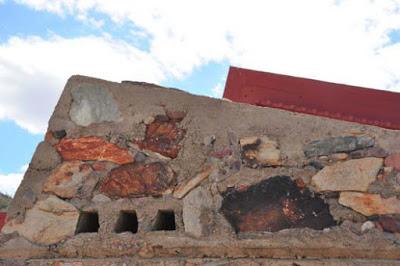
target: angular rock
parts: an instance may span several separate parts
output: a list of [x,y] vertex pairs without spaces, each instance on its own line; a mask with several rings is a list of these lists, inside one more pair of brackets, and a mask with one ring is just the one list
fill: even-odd
[[384,158],[388,156],[388,152],[382,148],[377,146],[373,146],[375,147],[371,147],[371,148],[354,151],[350,153],[350,157],[353,159],[357,159],[362,158],[369,157]]
[[212,196],[209,191],[202,187],[198,187],[189,193],[183,200],[183,219],[185,231],[186,232],[195,236],[199,237],[208,235],[211,227],[212,221]]
[[380,194],[374,194],[355,192],[340,192],[339,203],[356,211],[366,216],[376,215],[395,214],[400,214],[400,201],[395,197],[386,198],[382,198]]
[[379,225],[384,231],[392,233],[400,233],[400,220],[392,217],[385,216],[381,216],[380,218],[379,216],[378,223]]
[[314,176],[312,177],[311,184],[315,187],[317,191],[367,191],[369,185],[374,182],[379,171],[383,163],[383,160],[379,158],[365,158],[361,159],[356,159],[343,162],[339,162],[333,165],[325,167]]
[[325,155],[329,155],[334,153],[349,152],[356,150],[372,147],[375,143],[374,139],[368,136],[364,135],[362,136],[343,136],[314,141],[308,144],[304,148],[304,152],[307,157],[311,157]]
[[72,198],[77,196],[79,191],[82,187],[85,180],[93,171],[90,165],[83,163],[79,161],[68,161],[70,162],[65,162],[56,169],[51,174],[44,185],[43,190],[45,192],[52,193],[62,198]]
[[117,104],[112,95],[106,88],[94,86],[83,86],[75,88],[71,89],[72,100],[71,108],[69,113],[71,120],[80,126],[88,126],[93,123],[107,122],[111,122],[120,121],[122,118]]
[[395,153],[397,154],[392,154],[388,156],[385,160],[385,166],[392,167],[393,167],[395,170],[400,171],[400,153]]
[[372,229],[375,228],[375,224],[371,221],[367,221],[363,223],[361,227],[361,232],[363,233]]
[[196,187],[204,180],[210,175],[214,168],[210,166],[208,167],[207,167],[193,178],[191,179],[187,182],[180,184],[174,191],[173,196],[180,199],[182,198],[193,189]]
[[265,136],[259,137],[248,137],[240,139],[240,143],[242,159],[246,164],[246,165],[251,167],[264,166],[277,166],[282,164],[280,151],[278,147],[278,143],[269,139],[269,138]]
[[160,196],[164,193],[173,188],[175,184],[175,177],[173,171],[166,165],[160,162],[154,162],[149,164],[135,163],[127,164],[114,169],[110,173],[103,181],[100,187],[100,191],[110,197],[129,197],[152,196]]
[[61,158],[57,151],[56,151],[52,145],[47,142],[41,142],[37,147],[32,159],[31,163],[31,167],[37,170],[49,170],[54,169],[57,165],[61,163]]
[[32,209],[27,210],[24,222],[18,225],[14,220],[9,220],[2,230],[3,233],[10,233],[17,231],[22,236],[35,243],[48,245],[56,243],[74,235],[75,229],[78,221],[79,213],[77,209],[72,205],[54,196],[51,196],[45,200],[38,201]]
[[286,176],[275,176],[260,182],[245,189],[229,190],[223,195],[222,205],[220,210],[236,231],[237,232],[269,231],[273,232],[288,228],[299,228],[306,227],[319,230],[332,226],[336,224],[329,211],[329,207],[317,194],[313,194],[307,189],[300,190],[297,186],[296,183]]
[[146,134],[144,140],[140,141],[136,141],[136,143],[139,147],[141,149],[149,150],[170,158],[176,158],[178,154],[181,147],[179,143],[183,139],[185,134],[185,130],[177,127],[177,121],[169,118],[168,116],[158,115],[160,116],[156,116],[154,121],[146,126]]
[[99,161],[108,161],[113,162],[117,164],[124,164],[133,162],[134,160],[133,156],[126,150],[121,148],[114,144],[110,143],[99,137],[93,136],[84,137],[75,139],[62,139],[59,143],[55,145],[56,148],[63,158],[63,159],[68,161],[73,160],[77,160],[86,161],[90,160]]

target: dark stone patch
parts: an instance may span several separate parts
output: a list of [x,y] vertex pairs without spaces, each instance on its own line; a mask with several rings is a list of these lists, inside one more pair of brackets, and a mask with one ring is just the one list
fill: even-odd
[[164,156],[172,158],[176,158],[178,154],[181,147],[179,143],[183,139],[185,134],[185,130],[177,127],[177,121],[172,119],[165,115],[158,115],[152,123],[146,126],[146,133],[144,141],[138,141],[134,142],[139,146],[140,149],[145,149],[156,152]]
[[175,177],[173,171],[166,165],[160,162],[154,162],[149,164],[139,163],[132,163],[121,166],[112,170],[102,183],[99,191],[111,197],[130,197],[153,196],[160,196],[167,190],[175,185]]
[[380,217],[379,217],[377,222],[380,227],[386,232],[393,233],[400,233],[400,220],[389,216],[382,216]]
[[52,132],[54,137],[54,138],[59,139],[61,139],[65,137],[67,133],[66,132],[65,130],[57,130]]
[[236,231],[237,232],[269,231],[274,232],[287,228],[302,228],[306,227],[319,230],[336,225],[335,221],[329,211],[329,207],[318,194],[312,194],[307,188],[301,189],[287,176],[275,176],[260,182],[247,188],[246,190],[237,190],[231,189],[224,193],[222,205],[220,210]]
[[343,137],[337,137],[314,141],[308,144],[304,148],[304,152],[307,157],[312,157],[316,156],[329,155],[334,153],[347,152],[368,148],[374,146],[375,142],[374,139],[368,136],[345,136]]
[[363,158],[368,157],[384,158],[388,156],[388,152],[382,148],[380,147],[374,146],[376,147],[373,147],[366,149],[354,151],[350,153],[350,158],[355,159]]

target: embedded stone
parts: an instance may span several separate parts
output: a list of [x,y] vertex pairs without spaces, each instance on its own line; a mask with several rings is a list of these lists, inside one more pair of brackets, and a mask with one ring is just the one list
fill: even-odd
[[137,163],[132,163],[121,166],[112,170],[102,183],[99,191],[111,197],[130,197],[153,196],[160,196],[172,189],[175,184],[175,179],[173,171],[166,165],[160,162],[154,162],[149,164]]
[[242,159],[246,164],[246,165],[251,167],[264,166],[276,166],[281,165],[281,154],[277,142],[272,140],[265,136],[260,137],[248,137],[240,139],[240,142]]
[[312,193],[306,188],[300,189],[295,182],[286,176],[274,176],[243,189],[228,189],[223,195],[222,205],[220,210],[235,230],[237,232],[269,231],[273,232],[288,228],[301,228],[306,227],[319,230],[332,226],[336,224],[332,216],[329,211],[329,207],[317,193]]
[[366,216],[376,215],[395,214],[400,214],[400,201],[396,197],[384,198],[378,194],[374,194],[355,192],[340,192],[339,203],[344,206],[348,207]]
[[384,231],[392,233],[400,233],[400,220],[392,217],[385,216],[381,216],[378,220],[378,224]]
[[380,147],[376,146],[370,148],[354,151],[350,153],[350,157],[353,159],[357,159],[362,158],[369,157],[384,158],[388,156],[388,155],[387,151]]
[[400,171],[400,153],[395,153],[397,154],[392,154],[388,156],[385,160],[385,166],[392,167],[393,167],[395,170]]
[[308,144],[304,148],[304,152],[307,157],[311,157],[324,155],[328,155],[336,153],[349,152],[356,150],[363,149],[370,147],[372,147],[375,143],[374,139],[368,136],[365,135],[361,136],[345,136],[330,138],[314,141]]
[[371,221],[367,221],[363,223],[361,227],[361,232],[363,233],[372,229],[375,228],[375,224]]
[[45,200],[39,201],[35,204],[33,208],[26,211],[25,220],[19,224],[14,220],[9,220],[2,230],[2,233],[8,234],[16,231],[22,236],[35,243],[49,245],[54,244],[74,235],[79,216],[79,212],[73,205],[62,200],[54,196],[51,196]]
[[198,187],[189,193],[183,200],[183,219],[185,231],[186,232],[195,236],[199,237],[208,235],[212,222],[212,196],[209,191],[202,187]]
[[136,141],[136,143],[139,147],[141,149],[149,150],[170,158],[176,158],[178,154],[181,147],[179,143],[183,139],[185,134],[185,130],[177,127],[177,121],[172,119],[167,116],[159,115],[155,117],[154,121],[146,126],[146,132],[144,140],[140,141]]
[[62,198],[72,198],[77,196],[79,191],[82,187],[85,180],[93,171],[90,165],[83,163],[79,161],[69,161],[64,163],[54,170],[47,180],[42,191],[52,193]]
[[93,136],[84,137],[75,139],[62,139],[59,143],[55,145],[56,148],[63,158],[63,159],[68,161],[73,160],[77,160],[86,161],[90,160],[99,161],[108,161],[113,162],[117,164],[124,164],[133,162],[134,160],[133,156],[126,150],[99,137]]
[[348,158],[348,154],[346,153],[336,153],[331,155],[331,159],[337,161],[346,160]]
[[47,142],[41,142],[37,147],[30,164],[31,167],[37,170],[49,170],[53,169],[58,165],[61,163],[61,157],[51,144]]
[[69,114],[72,121],[76,124],[80,126],[88,126],[93,123],[107,122],[111,122],[120,121],[122,117],[117,104],[112,95],[106,88],[95,86],[80,86],[82,87],[73,88],[71,91],[72,99],[73,99],[70,110]]
[[333,165],[325,167],[312,177],[311,184],[315,187],[317,191],[367,191],[369,185],[374,182],[379,171],[383,163],[383,160],[379,158],[364,158],[362,159],[356,159],[343,162],[338,162]]
[[197,187],[204,180],[208,178],[208,177],[214,169],[213,167],[209,166],[199,173],[194,177],[187,182],[180,184],[174,191],[173,196],[180,199],[182,198],[193,189]]

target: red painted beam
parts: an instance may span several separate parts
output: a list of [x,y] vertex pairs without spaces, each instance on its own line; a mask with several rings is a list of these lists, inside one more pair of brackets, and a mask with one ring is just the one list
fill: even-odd
[[400,93],[391,92],[314,80],[245,69],[234,67],[230,67],[223,97],[236,102],[246,103],[266,107],[278,108],[295,112],[303,113],[382,127],[392,129],[400,129]]

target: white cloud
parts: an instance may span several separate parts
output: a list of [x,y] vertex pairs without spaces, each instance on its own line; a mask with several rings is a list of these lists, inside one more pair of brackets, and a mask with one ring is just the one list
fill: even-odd
[[[209,62],[227,62],[242,67],[370,87],[400,91],[400,43],[390,43],[389,32],[400,27],[400,0],[367,1],[363,0],[310,0],[300,1],[292,0],[270,1],[180,1],[176,0],[164,1],[150,0],[144,1],[104,0],[15,0],[38,10],[43,10],[64,16],[70,14],[99,28],[107,21],[99,19],[98,13],[108,16],[116,23],[133,23],[136,27],[128,32],[132,38],[148,38],[149,51],[143,51],[130,44],[108,37],[85,37],[70,39],[55,37],[47,40],[36,38],[13,38],[0,47],[0,118],[10,118],[32,132],[43,131],[66,78],[72,74],[85,74],[118,81],[124,79],[160,82],[168,75],[179,79],[190,73],[193,69]],[[222,87],[209,88],[220,95]],[[96,18],[91,15],[96,11]]]
[[163,79],[164,74],[158,63],[149,55],[123,42],[106,37],[90,37],[67,39],[56,37],[46,40],[37,37],[27,38],[12,38],[7,43],[0,45],[0,119],[10,119],[15,120],[17,124],[33,133],[44,132],[49,118],[58,99],[67,78],[74,74],[88,75],[116,81],[120,81],[124,79],[157,82]]
[[15,193],[17,189],[23,178],[24,173],[27,169],[23,170],[21,166],[21,170],[20,172],[5,174],[1,174],[0,172],[0,192],[7,195],[14,196]]
[[212,89],[212,93],[213,94],[209,95],[215,98],[222,98],[224,90],[224,85],[223,83],[219,83],[213,87]]

